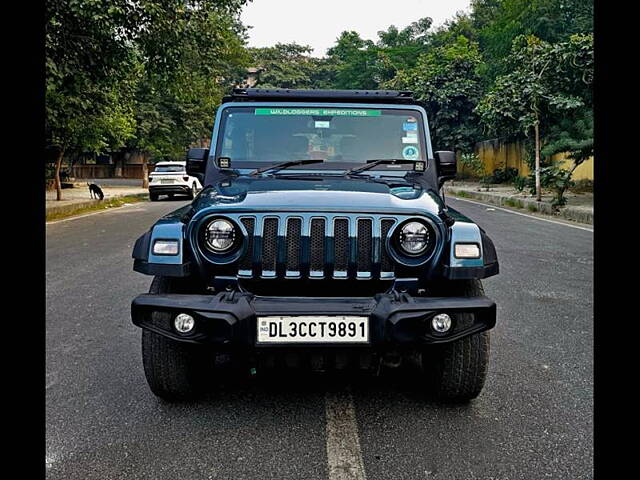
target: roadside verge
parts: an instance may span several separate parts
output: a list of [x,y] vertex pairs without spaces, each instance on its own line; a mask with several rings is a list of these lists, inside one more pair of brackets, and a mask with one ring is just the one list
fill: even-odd
[[148,193],[138,193],[112,197],[104,200],[83,200],[73,201],[60,205],[49,205],[50,201],[46,206],[46,222],[59,220],[87,213],[119,207],[125,204],[139,202],[148,200]]
[[585,224],[593,225],[593,207],[587,207],[565,206],[556,211],[549,202],[538,202],[534,199],[528,198],[506,193],[487,191],[478,191],[471,187],[453,185],[455,186],[445,185],[444,190],[445,194],[455,197],[475,199],[481,202],[493,205],[515,209],[520,209],[533,213],[537,212],[543,214]]

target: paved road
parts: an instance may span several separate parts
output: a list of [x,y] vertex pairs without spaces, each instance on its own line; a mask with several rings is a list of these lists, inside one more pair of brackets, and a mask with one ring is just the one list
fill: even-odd
[[403,375],[370,380],[358,379],[345,384],[337,380],[293,385],[227,382],[218,394],[190,404],[171,405],[156,399],[147,388],[141,365],[139,330],[130,323],[129,300],[148,289],[150,278],[132,272],[130,253],[134,242],[159,216],[183,205],[184,201],[145,203],[47,226],[47,341],[46,458],[48,479],[222,479],[265,478],[326,479],[342,438],[356,449],[367,479],[575,479],[592,478],[593,337],[592,292],[592,233],[454,199],[449,203],[478,222],[494,238],[503,273],[485,281],[485,292],[498,303],[498,324],[493,331],[490,371],[483,394],[468,406],[445,407],[423,397]]

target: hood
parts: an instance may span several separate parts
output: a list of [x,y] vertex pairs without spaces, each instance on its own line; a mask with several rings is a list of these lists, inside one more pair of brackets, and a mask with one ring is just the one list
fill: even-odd
[[376,178],[367,176],[352,177],[320,175],[253,176],[231,177],[203,189],[194,201],[193,206],[196,212],[206,208],[215,207],[231,210],[256,211],[275,210],[300,211],[335,211],[368,213],[383,212],[403,212],[422,213],[429,212],[437,216],[444,206],[437,192],[426,190],[422,184],[409,178],[397,177]]

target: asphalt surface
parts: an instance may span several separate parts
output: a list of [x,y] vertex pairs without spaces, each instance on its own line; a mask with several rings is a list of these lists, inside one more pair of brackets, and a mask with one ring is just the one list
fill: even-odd
[[[221,479],[266,478],[325,479],[329,476],[326,401],[333,392],[349,390],[357,428],[355,434],[367,479],[581,479],[593,477],[593,346],[592,233],[451,198],[449,204],[474,219],[494,239],[502,273],[484,281],[485,291],[498,305],[498,323],[492,333],[491,360],[487,382],[481,395],[467,406],[440,406],[415,387],[416,379],[403,372],[372,379],[328,379],[309,383],[294,381],[266,382],[226,381],[216,393],[193,403],[171,404],[158,400],[147,387],[142,368],[139,330],[131,324],[129,310],[132,297],[147,290],[151,278],[132,272],[132,243],[160,216],[186,203],[179,201],[138,204],[47,226],[46,470],[49,479]],[[332,432],[335,444],[340,435]]]

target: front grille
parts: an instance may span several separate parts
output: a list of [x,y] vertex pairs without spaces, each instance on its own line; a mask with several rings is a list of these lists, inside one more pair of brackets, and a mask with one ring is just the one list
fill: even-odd
[[388,279],[394,272],[393,263],[384,249],[385,239],[396,220],[378,216],[351,218],[335,215],[307,217],[285,214],[273,215],[267,216],[260,215],[248,217],[240,216],[240,220],[249,236],[246,250],[238,262],[238,277],[249,279],[267,278],[356,279]]

